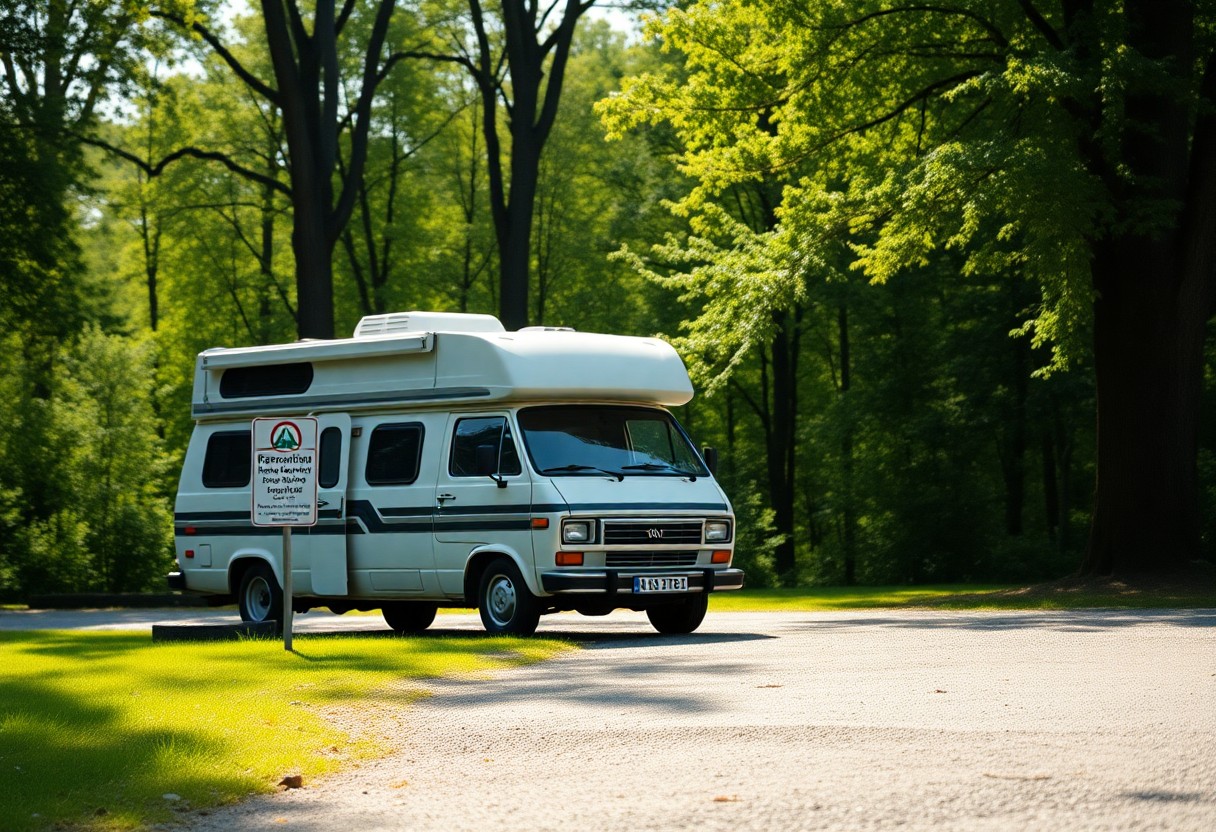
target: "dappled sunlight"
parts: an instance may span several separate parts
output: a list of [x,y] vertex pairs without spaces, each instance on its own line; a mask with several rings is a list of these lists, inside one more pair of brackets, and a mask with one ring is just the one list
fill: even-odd
[[304,636],[298,639],[299,654],[286,652],[277,639],[195,644],[152,644],[145,633],[32,632],[0,634],[0,764],[15,773],[12,787],[0,791],[0,814],[9,830],[39,829],[55,821],[91,828],[129,828],[173,819],[175,811],[223,804],[253,792],[268,791],[288,772],[313,777],[336,770],[344,760],[369,756],[384,749],[377,737],[353,737],[331,718],[354,703],[388,717],[425,694],[413,681],[489,671],[549,657],[570,647],[551,640],[480,639],[369,639]]

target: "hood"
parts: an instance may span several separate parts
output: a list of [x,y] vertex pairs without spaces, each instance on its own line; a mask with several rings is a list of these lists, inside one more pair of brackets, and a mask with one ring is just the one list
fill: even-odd
[[699,477],[695,482],[673,476],[627,476],[622,482],[608,476],[579,476],[553,477],[548,481],[569,505],[571,511],[577,513],[593,512],[604,513],[626,512],[631,513],[644,512],[648,514],[678,513],[719,514],[732,512],[729,502],[713,478]]

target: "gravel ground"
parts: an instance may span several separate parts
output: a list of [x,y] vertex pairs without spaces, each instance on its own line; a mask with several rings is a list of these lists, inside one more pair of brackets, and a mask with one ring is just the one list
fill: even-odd
[[[586,648],[556,660],[482,680],[453,680],[431,685],[435,696],[408,709],[401,752],[317,783],[184,820],[194,832],[229,830],[541,830],[1050,829],[1216,829],[1216,610],[1203,611],[968,613],[888,611],[811,614],[712,614],[700,632],[688,637],[656,637],[641,616],[620,613],[603,620],[562,616],[542,622],[542,634],[576,637]],[[441,618],[444,629],[473,629],[471,617]]]
[[[196,832],[271,830],[541,830],[1051,829],[1216,829],[1216,610],[1009,613],[898,611],[710,615],[700,632],[686,637],[657,637],[642,616],[622,612],[599,620],[566,615],[543,619],[540,634],[573,637],[585,648],[548,663],[503,672],[493,678],[450,680],[429,685],[435,696],[404,709],[393,723],[404,728],[398,753],[315,783],[210,812],[183,813],[183,827]],[[379,619],[307,615],[301,630],[384,629]],[[102,627],[104,614],[59,613],[59,626]],[[440,632],[478,629],[475,615],[441,616]],[[35,613],[0,613],[0,630],[16,626],[11,618]],[[184,613],[145,613],[157,620],[182,620]],[[151,626],[142,614],[125,626]]]

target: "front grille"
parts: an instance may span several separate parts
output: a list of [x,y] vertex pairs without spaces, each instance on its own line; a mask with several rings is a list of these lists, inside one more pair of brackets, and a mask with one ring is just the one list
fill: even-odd
[[628,522],[604,522],[604,544],[609,545],[699,545],[702,541],[702,522],[657,522],[632,521]]
[[646,567],[683,567],[694,566],[697,561],[698,553],[694,551],[686,552],[615,552],[607,553],[605,557],[605,566],[611,568]]

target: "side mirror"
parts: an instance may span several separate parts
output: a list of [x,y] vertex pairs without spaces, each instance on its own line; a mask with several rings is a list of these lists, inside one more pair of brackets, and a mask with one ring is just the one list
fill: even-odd
[[474,459],[475,471],[477,475],[494,477],[497,473],[498,463],[498,455],[496,447],[492,445],[485,444],[476,446]]
[[716,476],[719,458],[717,449],[710,446],[705,446],[702,450],[702,456],[711,474]]

